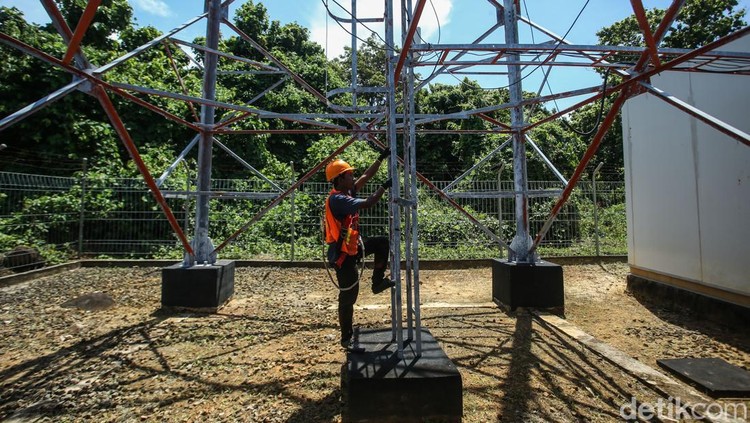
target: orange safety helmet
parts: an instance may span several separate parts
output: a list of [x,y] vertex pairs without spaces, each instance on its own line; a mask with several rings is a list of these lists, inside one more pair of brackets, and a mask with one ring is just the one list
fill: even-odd
[[333,179],[347,171],[351,171],[355,169],[346,162],[340,159],[336,159],[328,164],[326,167],[326,179],[331,182]]

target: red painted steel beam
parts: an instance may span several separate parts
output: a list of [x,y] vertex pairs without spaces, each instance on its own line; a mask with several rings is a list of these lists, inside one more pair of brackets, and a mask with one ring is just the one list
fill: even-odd
[[406,57],[409,51],[415,35],[422,13],[427,1],[425,0],[419,0],[419,3],[417,4],[409,27],[407,33],[394,73],[394,81],[397,88],[400,79],[399,76],[403,67]]
[[562,116],[587,104],[597,100],[603,95],[608,95],[612,93],[617,92],[637,82],[646,80],[652,76],[671,69],[704,53],[718,48],[730,42],[745,36],[750,32],[750,25],[731,34],[729,34],[715,41],[676,58],[646,72],[636,75],[629,79],[615,86],[608,88],[602,92],[590,98],[575,104],[565,109],[532,124],[524,129],[529,130],[533,128]]
[[[678,15],[679,11],[686,0],[674,0],[665,13],[665,15],[654,34],[655,41],[657,46],[660,44],[667,32]],[[642,71],[645,66],[648,62],[648,56],[644,56],[642,55],[634,68],[638,71]]]
[[[549,229],[552,223],[570,195],[570,193],[577,183],[584,169],[597,150],[603,138],[626,99],[630,97],[631,86],[637,82],[644,80],[662,71],[670,69],[703,53],[714,49],[743,36],[750,32],[750,25],[711,43],[685,54],[671,61],[646,72],[640,74],[610,89],[604,91],[601,95],[606,95],[606,92],[619,91],[619,95],[600,127],[565,189],[553,208],[547,221],[537,235],[530,250],[530,254],[534,252]],[[646,56],[646,52],[641,56]]]
[[112,124],[145,180],[176,234],[189,254],[194,255],[193,251],[162,194],[140,156],[137,149],[112,103],[104,90],[107,84],[97,78],[69,65],[65,64],[60,60],[0,32],[0,39],[7,41],[12,45],[41,59],[88,80],[95,85],[91,92],[101,103]]
[[105,87],[114,93],[135,103],[160,115],[168,119],[185,126],[198,132],[202,130],[200,127],[193,123],[187,121],[171,113],[133,95],[117,87],[112,86],[102,80],[101,85]]
[[658,49],[657,44],[653,35],[641,0],[631,0],[631,4],[638,23],[644,38],[645,43],[647,47],[649,55],[654,66],[660,66],[660,62],[657,49]]
[[353,136],[310,170],[291,186],[272,201],[267,206],[262,209],[249,221],[240,228],[214,249],[211,255],[216,254],[224,248],[231,242],[248,229],[252,224],[256,222],[269,211],[278,204],[286,197],[299,188],[299,186],[319,171],[332,159],[337,155],[342,152],[359,137]]
[[[476,226],[493,234],[497,239],[495,240],[514,253],[516,252],[508,245],[501,240],[497,235],[493,233],[487,228],[477,219],[443,191],[436,186],[427,178],[417,171],[416,173],[417,178],[430,189],[435,192],[438,196],[462,214],[472,223]],[[387,146],[373,137],[369,137],[373,142],[382,148],[386,148]],[[403,159],[397,155],[398,160],[403,166],[404,162]]]
[[580,179],[586,167],[598,149],[604,136],[609,129],[623,104],[630,96],[627,90],[622,90],[599,128],[595,136],[575,170],[562,193],[553,207],[547,220],[535,238],[532,246],[529,251],[529,254],[533,254],[556,217],[568,199],[572,191],[575,187]]
[[143,177],[152,194],[161,208],[168,220],[170,225],[182,243],[185,250],[193,257],[194,252],[185,235],[160,190],[142,159],[135,145],[119,115],[109,97],[102,87],[98,85],[92,90],[94,95],[99,101],[139,171]]
[[62,61],[40,50],[30,46],[4,33],[0,33],[0,40],[31,56],[35,57],[43,61],[47,62],[81,78],[87,80],[93,84],[102,86],[113,92],[163,116],[164,117],[186,126],[196,131],[201,131],[199,127],[175,115],[134,96],[108,83],[73,66],[62,63]]
[[438,62],[441,66],[446,59],[451,50],[447,49],[442,53],[442,54]]
[[70,63],[73,57],[78,50],[81,42],[87,30],[90,25],[101,2],[101,0],[89,0],[85,9],[78,23],[70,41],[65,55],[62,61],[66,64]]
[[484,120],[494,124],[498,126],[508,130],[512,130],[512,127],[497,120],[483,113],[479,113],[477,116]]

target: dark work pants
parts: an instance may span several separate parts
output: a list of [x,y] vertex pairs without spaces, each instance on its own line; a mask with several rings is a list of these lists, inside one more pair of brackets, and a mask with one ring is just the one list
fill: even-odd
[[[389,239],[384,236],[378,236],[364,239],[364,250],[366,256],[374,255],[374,267],[372,279],[373,283],[382,280],[384,276],[389,254]],[[354,305],[357,299],[359,290],[359,285],[348,290],[343,291],[339,291],[338,302],[338,314],[342,340],[349,340],[353,334],[353,323]],[[358,256],[350,256],[345,259],[340,269],[336,269],[336,275],[340,289],[344,289],[353,286],[357,281],[358,276],[357,262],[362,258],[362,251],[360,250]]]

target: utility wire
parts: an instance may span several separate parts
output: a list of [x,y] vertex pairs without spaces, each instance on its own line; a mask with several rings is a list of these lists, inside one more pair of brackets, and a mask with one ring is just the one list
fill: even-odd
[[[567,120],[568,119],[563,118],[562,121],[566,127],[575,133],[582,136],[587,137],[593,134],[598,129],[602,119],[606,97],[605,93],[611,68],[606,68],[605,74],[603,78],[602,91],[602,95],[600,100],[600,104],[596,123],[587,131],[578,130],[571,125]],[[547,80],[547,86],[551,93],[552,91]],[[559,108],[555,99],[555,106],[559,109]]]
[[[363,26],[372,33],[376,35],[383,43],[386,46],[391,47],[395,52],[395,48],[389,44],[382,38],[378,32],[373,30],[364,23],[352,15],[352,13],[344,8],[344,7],[335,0],[331,0],[343,10],[359,24]],[[342,25],[342,23],[335,19],[334,20],[339,26],[344,31],[348,34],[354,36],[351,31]],[[329,14],[333,14],[325,0],[320,0]],[[366,40],[356,35],[355,38],[363,43],[366,43]],[[386,48],[378,48],[381,50],[386,51]]]
[[[590,0],[586,0],[576,17],[566,32],[556,44],[549,54],[552,55],[562,44],[562,39],[563,41],[575,26],[577,22],[589,4]],[[487,89],[493,90],[506,89],[511,87],[519,83],[533,74],[540,68],[543,67],[541,63],[538,65],[527,74],[518,80],[507,85]]]
[[[603,114],[606,96],[604,94],[607,87],[608,79],[611,69],[612,68],[607,67],[603,78],[602,89],[602,96],[600,100],[599,110],[598,110],[596,123],[588,131],[584,131],[574,128],[564,117],[562,120],[563,124],[574,133],[586,137],[591,135],[599,128]],[[545,78],[545,84],[547,87],[550,94],[554,94],[548,78]],[[524,7],[529,20],[533,20],[532,19],[527,7],[526,0],[523,0]],[[532,43],[535,44],[534,40],[533,27],[531,27],[531,31]],[[555,98],[553,100],[556,109],[559,110],[559,107]],[[564,40],[565,36],[562,37]]]

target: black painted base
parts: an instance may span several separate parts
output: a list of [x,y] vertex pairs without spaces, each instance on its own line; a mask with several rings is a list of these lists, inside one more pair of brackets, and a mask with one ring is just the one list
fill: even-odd
[[492,272],[493,286],[492,291],[493,301],[502,307],[506,307],[512,311],[519,307],[549,309],[561,315],[564,311],[564,288],[562,267],[556,264],[542,261],[531,264],[518,263],[495,259],[492,266]]
[[437,421],[460,422],[462,415],[462,380],[457,368],[445,354],[428,330],[422,328],[422,356],[416,357],[416,341],[405,341],[403,358],[399,359],[396,354],[397,346],[390,329],[382,330],[364,330],[354,335],[359,345],[365,349],[364,353],[347,352],[347,361],[342,367],[342,393],[344,401],[342,416],[343,422],[410,422]]
[[235,262],[228,260],[218,260],[214,265],[196,265],[185,268],[179,263],[162,269],[162,308],[185,309],[207,312],[215,312],[230,300],[234,292],[234,282]]

